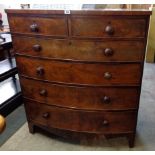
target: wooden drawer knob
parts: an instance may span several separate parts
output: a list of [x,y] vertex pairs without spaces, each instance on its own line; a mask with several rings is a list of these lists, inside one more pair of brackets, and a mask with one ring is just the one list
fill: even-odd
[[72,45],[72,41],[68,41],[68,45]]
[[43,89],[42,89],[39,94],[42,96],[47,96],[47,90]]
[[104,55],[107,56],[112,56],[113,54],[113,50],[109,48],[106,48],[104,51]]
[[38,67],[36,70],[37,74],[40,76],[44,75],[44,71],[43,67]]
[[35,45],[33,45],[33,50],[37,52],[41,51],[41,46],[37,44]]
[[50,113],[46,112],[44,113],[43,113],[42,117],[46,119],[49,118],[49,114]]
[[109,104],[111,100],[110,101],[110,97],[106,96],[104,96],[103,101],[104,103]]
[[106,120],[105,119],[102,123],[103,126],[108,126],[109,124],[110,123]]
[[114,33],[114,29],[111,25],[107,25],[105,28],[105,32],[109,35],[113,35]]
[[111,79],[112,77],[112,76],[109,72],[105,72],[104,74],[104,78],[107,79]]
[[39,28],[37,24],[35,23],[31,25],[30,24],[30,28],[31,32],[38,32],[39,30]]

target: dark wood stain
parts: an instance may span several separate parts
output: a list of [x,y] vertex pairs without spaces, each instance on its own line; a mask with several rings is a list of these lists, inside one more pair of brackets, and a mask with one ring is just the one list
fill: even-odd
[[[46,60],[42,60],[18,56],[16,58],[18,66],[18,69],[20,74],[29,76],[44,80],[53,81],[63,82],[67,83],[84,84],[92,84],[103,85],[120,84],[118,83],[127,84],[134,84],[132,83],[139,84],[140,82],[140,69],[141,65],[139,64],[92,64],[74,63],[66,62],[68,63],[55,61]],[[40,74],[39,74],[36,69],[40,69],[44,72]],[[109,78],[105,77],[106,73],[108,73],[112,76]]]
[[[23,91],[23,95],[28,98],[31,99],[50,105],[55,105],[63,107],[71,108],[76,109],[97,110],[120,110],[133,109],[137,109],[138,107],[137,101],[138,103],[139,88],[137,87],[128,87],[130,88],[121,87],[117,88],[113,87],[102,87],[98,88],[94,87],[90,87],[90,88],[86,87],[64,86],[56,84],[50,84],[47,82],[40,82],[33,80],[28,79],[21,77],[21,86]],[[109,97],[109,102],[105,101],[105,97]],[[39,94],[42,92],[47,92],[43,94]]]
[[91,133],[99,136],[103,135],[107,138],[122,136],[127,136],[130,148],[134,146],[134,140],[136,132],[137,117],[138,111],[143,69],[149,22],[151,11],[129,10],[75,10],[71,10],[71,14],[64,14],[64,10],[23,10],[6,10],[8,16],[11,32],[13,35],[13,45],[20,77],[20,81],[22,88],[29,129],[30,133],[34,133],[36,126],[40,127],[55,134],[70,138],[75,137],[81,138],[82,134],[86,135]]
[[[26,108],[29,114],[29,118],[36,122],[43,124],[41,125],[45,125],[48,127],[52,127],[62,129],[69,129],[72,131],[85,132],[98,133],[102,132],[103,133],[128,132],[134,130],[136,114],[137,113],[133,111],[125,112],[114,112],[116,113],[108,112],[103,112],[85,111],[79,110],[81,111],[75,110],[67,109],[50,106],[44,105],[34,102],[27,100],[25,100],[25,102]],[[108,121],[107,124],[104,124],[104,121]]]
[[[114,17],[110,18],[109,17],[99,18],[87,18],[83,20],[83,18],[75,17],[73,17],[69,20],[71,20],[71,24],[72,34],[74,36],[79,36],[86,37],[84,36],[93,37],[110,37],[121,37],[121,36],[130,38],[135,37],[144,37],[145,35],[145,29],[146,23],[145,19],[136,19],[136,20],[131,18],[131,19],[122,18],[122,17],[119,19]],[[107,26],[111,27],[113,29],[113,33],[109,33],[105,31]],[[93,23],[92,21],[93,19]]]
[[[29,37],[31,38],[25,37],[19,37],[13,36],[13,40],[15,48],[14,48],[16,53],[33,56],[48,58],[70,59],[76,60],[91,61],[138,61],[142,61],[143,56],[144,46],[143,41],[119,41],[119,40],[114,43],[113,41],[94,41],[73,40],[67,41],[69,40],[55,39],[49,39],[39,38]],[[106,49],[110,49],[112,50],[112,54],[110,55],[106,55],[105,52]],[[36,44],[37,45],[41,48],[38,50],[33,48]],[[21,43],[22,41],[22,45],[21,47]]]
[[[65,36],[67,35],[67,25],[65,21],[65,18],[61,17],[62,18],[49,18],[31,17],[18,17],[13,16],[9,17],[9,23],[11,28],[11,32],[16,33],[32,34],[34,35],[38,34],[45,35],[49,34],[48,35]],[[31,26],[34,24],[36,24],[37,29],[31,30]],[[18,26],[21,25],[23,26]]]
[[[88,10],[71,10],[71,16],[72,14],[75,15],[80,15],[85,16],[90,15],[88,16],[92,15],[95,16],[93,15],[101,16],[99,15],[104,16],[104,15],[107,16],[119,16],[117,15],[123,16],[127,16],[127,15],[135,17],[136,16],[148,16],[152,14],[152,11],[148,10],[140,10],[136,9],[138,10],[132,9],[122,9],[124,10],[120,9],[114,10],[113,9],[109,10],[110,9],[106,10],[102,10],[104,11],[96,9],[92,10],[86,9]],[[33,15],[37,16],[37,15],[41,16],[44,15],[48,16],[59,15],[64,15],[64,10],[40,10],[22,9],[24,10],[20,9],[21,10],[17,9],[7,9],[5,10],[8,15],[21,15],[19,16],[26,15]]]

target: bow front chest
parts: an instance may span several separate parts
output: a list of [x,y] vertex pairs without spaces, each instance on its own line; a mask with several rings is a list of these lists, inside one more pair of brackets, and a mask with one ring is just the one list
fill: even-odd
[[130,148],[134,146],[134,139],[135,135],[142,79],[143,67],[147,37],[148,28],[151,11],[132,11],[127,10],[123,11],[103,10],[78,10],[70,11],[68,15],[62,10],[6,10],[8,17],[19,74],[28,123],[30,132],[33,133],[36,126],[37,126],[57,134],[64,136],[65,134],[69,136],[92,134],[97,135],[103,135],[106,137],[124,136],[128,138]]

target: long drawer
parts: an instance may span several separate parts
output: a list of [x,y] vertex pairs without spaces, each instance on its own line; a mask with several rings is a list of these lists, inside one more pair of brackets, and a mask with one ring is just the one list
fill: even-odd
[[31,35],[40,35],[53,36],[57,36],[62,37],[67,36],[68,32],[67,28],[67,24],[66,20],[63,16],[61,17],[35,17],[23,16],[25,17],[19,16],[9,16],[9,23],[11,30],[11,32],[16,33],[26,34]]
[[35,59],[27,57],[16,56],[17,63],[18,65],[18,69],[20,74],[39,79],[58,82],[77,84],[81,84],[100,85],[115,85],[119,84],[122,85],[139,84],[140,82],[141,72],[140,67],[141,69],[141,65],[136,63],[130,64],[123,64],[117,63],[113,64],[109,63],[80,63],[70,62],[55,61],[39,59]]
[[128,18],[127,16],[123,17],[109,17],[111,16],[105,17],[80,17],[72,16],[70,20],[71,26],[71,30],[72,36],[77,37],[92,37],[97,38],[97,37],[101,38],[108,37],[112,38],[115,37],[134,38],[139,37],[145,37],[145,34],[146,22],[144,18],[143,19],[137,18],[131,18],[131,16]]
[[77,109],[98,110],[120,110],[135,109],[139,108],[138,107],[139,87],[80,87],[63,85],[55,84],[51,84],[47,82],[38,81],[25,78],[21,77],[20,79],[24,97],[44,103],[48,104],[49,105],[57,105],[57,106],[70,108]]
[[92,111],[74,110],[62,108],[60,108],[53,106],[49,106],[41,104],[27,100],[24,100],[26,111],[29,113],[28,118],[32,121],[40,124],[47,127],[52,127],[61,129],[65,129],[73,131],[87,132],[94,133],[114,133],[131,132],[135,129],[137,112],[133,111],[121,112],[103,112],[97,111],[99,112]]
[[51,58],[62,59],[70,59],[84,61],[137,61],[141,61],[143,60],[144,50],[144,42],[142,41],[94,41],[74,40],[54,39],[41,38],[29,37],[25,37],[13,36],[13,40],[15,52],[21,54],[34,56]]

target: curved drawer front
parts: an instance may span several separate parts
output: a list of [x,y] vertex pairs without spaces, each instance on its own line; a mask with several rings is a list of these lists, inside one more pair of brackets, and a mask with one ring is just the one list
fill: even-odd
[[28,98],[44,103],[51,105],[56,105],[58,106],[78,109],[97,110],[118,110],[137,109],[138,107],[138,100],[139,92],[138,87],[128,88],[117,87],[119,88],[111,87],[82,87],[68,86],[62,85],[52,84],[45,82],[37,81],[24,78],[20,78],[23,95],[27,98]]
[[9,18],[9,22],[12,34],[13,33],[18,33],[32,35],[39,35],[56,36],[63,36],[61,37],[67,36],[67,23],[65,18],[63,17],[52,17],[48,18],[42,17],[33,17],[23,16],[25,17],[17,16],[10,16]]
[[140,64],[95,64],[91,63],[87,64],[81,63],[66,62],[58,61],[43,60],[17,56],[16,58],[18,66],[18,69],[20,74],[44,80],[59,82],[69,83],[80,84],[104,85],[119,84],[124,85],[135,84],[139,84],[140,82]]
[[129,132],[134,130],[135,129],[136,121],[136,112],[132,111],[126,112],[109,112],[81,111],[62,108],[60,108],[52,106],[42,105],[38,103],[34,102],[29,103],[31,102],[29,100],[25,100],[24,102],[26,107],[26,111],[28,112],[29,119],[35,122],[48,127],[52,127],[61,129],[65,129],[75,131],[85,132],[98,133],[111,133],[120,132],[118,133],[125,132]]
[[54,58],[59,59],[70,59],[84,61],[141,61],[143,60],[144,52],[144,45],[143,41],[114,41],[116,42],[110,41],[92,41],[74,40],[66,41],[68,40],[52,39],[35,38],[31,37],[21,37],[13,36],[13,41],[15,48],[16,53],[27,55],[42,57]]
[[77,17],[73,16],[70,20],[71,20],[71,25],[72,35],[76,37],[102,37],[111,37],[109,38],[117,37],[132,38],[141,37],[145,37],[145,34],[146,22],[144,18],[142,19],[134,18],[136,19],[129,17],[131,18],[125,17],[102,17],[103,18],[95,17]]

